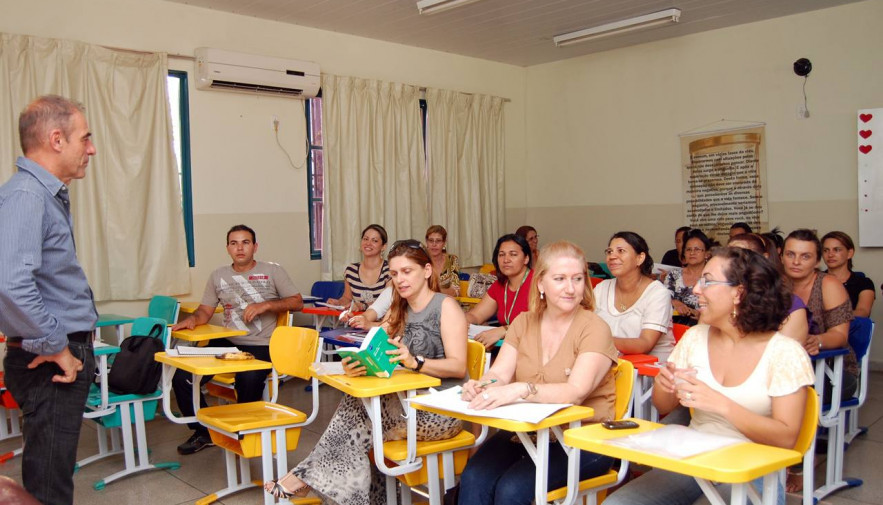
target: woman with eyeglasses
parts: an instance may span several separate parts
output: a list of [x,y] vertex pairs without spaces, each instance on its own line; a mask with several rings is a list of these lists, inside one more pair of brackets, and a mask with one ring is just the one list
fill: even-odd
[[617,349],[624,354],[651,354],[664,361],[674,346],[674,337],[671,330],[672,322],[672,312],[671,295],[662,283],[652,277],[653,260],[646,242],[640,235],[629,231],[622,231],[612,235],[605,253],[608,268],[615,278],[604,280],[595,287],[596,312],[610,327]]
[[696,325],[698,318],[698,307],[697,298],[691,290],[699,278],[710,254],[711,242],[707,236],[699,229],[691,229],[684,234],[681,255],[681,261],[684,266],[679,270],[675,269],[667,273],[664,280],[665,285],[671,293],[672,298],[671,302],[673,309],[679,314],[673,317],[673,322],[690,326]]
[[[667,367],[661,369],[654,382],[653,401],[660,414],[666,414],[679,405],[692,409],[693,414],[690,427],[702,432],[739,438],[748,441],[790,449],[796,444],[802,423],[808,386],[813,385],[814,375],[808,356],[797,342],[777,331],[790,306],[789,290],[770,261],[748,249],[726,247],[715,250],[693,289],[699,300],[700,323],[686,332],[669,358]],[[704,495],[694,477],[655,469],[644,474],[610,495],[604,505],[690,505]],[[729,485],[721,484],[717,488],[728,502]],[[778,491],[778,504],[785,504],[784,491],[780,485]],[[751,483],[762,491],[762,478]]]
[[460,288],[459,270],[460,270],[459,260],[457,256],[452,254],[447,253],[446,245],[447,233],[446,229],[440,225],[432,225],[427,230],[425,236],[426,249],[429,254],[432,264],[433,270],[439,278],[439,286],[442,293],[455,297],[459,296]]
[[523,225],[516,230],[515,234],[524,238],[530,246],[532,262],[537,263],[539,252],[538,241],[539,239],[537,230],[533,227],[529,225]]
[[498,280],[491,285],[487,292],[475,306],[466,313],[467,323],[479,325],[484,324],[496,313],[499,327],[478,334],[474,339],[489,348],[493,346],[506,335],[509,325],[520,314],[528,309],[529,291],[532,279],[532,259],[529,244],[524,238],[516,234],[506,234],[499,238],[493,252],[493,264],[497,272]]
[[[417,240],[407,240],[394,243],[389,254],[390,273],[394,289],[392,304],[382,323],[396,349],[391,360],[406,368],[443,379],[442,387],[460,384],[466,373],[466,323],[464,314],[455,300],[438,292],[438,281],[433,271],[429,255]],[[345,394],[327,428],[310,454],[298,465],[279,480],[265,483],[265,490],[280,498],[306,495],[311,489],[322,498],[341,505],[364,504],[380,505],[386,502],[385,476],[378,471],[368,456],[372,446],[371,423],[361,400]],[[453,437],[461,431],[461,421],[426,412],[417,412],[417,440],[439,440]],[[407,420],[397,394],[381,396],[385,440],[405,439]],[[344,358],[344,371],[349,376],[365,376],[365,368]]]
[[827,268],[826,272],[842,283],[848,294],[852,307],[855,316],[869,317],[875,298],[875,290],[873,281],[868,278],[863,274],[854,272],[852,260],[855,252],[855,246],[850,236],[843,231],[832,231],[822,236],[822,255]]
[[328,299],[329,304],[344,306],[354,312],[360,312],[366,310],[382,292],[390,278],[388,263],[383,258],[383,254],[388,238],[386,230],[380,224],[371,224],[363,230],[361,236],[360,249],[363,257],[362,261],[350,264],[344,272],[345,290],[341,298],[337,299]]
[[[492,367],[479,381],[469,380],[463,387],[462,399],[470,401],[470,407],[479,410],[494,408],[523,400],[541,403],[567,403],[580,404],[594,409],[594,417],[585,422],[592,423],[614,418],[615,385],[612,371],[618,357],[608,326],[593,312],[594,302],[588,276],[586,259],[582,250],[570,242],[562,241],[547,245],[541,251],[534,280],[530,289],[530,310],[516,318]],[[468,462],[460,481],[459,500],[460,505],[522,504],[528,505],[533,501],[536,467],[524,447],[511,431],[500,430],[483,444]],[[557,443],[550,446],[548,462],[549,489],[555,489],[566,484],[567,455]],[[581,452],[579,464],[579,479],[591,478],[609,470],[613,459],[589,452]]]

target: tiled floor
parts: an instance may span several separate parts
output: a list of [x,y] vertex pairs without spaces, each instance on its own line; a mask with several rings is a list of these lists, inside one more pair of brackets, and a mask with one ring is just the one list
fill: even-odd
[[[159,417],[148,424],[148,439],[151,452],[151,461],[179,461],[182,468],[172,471],[153,471],[129,477],[111,484],[101,491],[95,491],[92,486],[95,481],[118,470],[121,464],[120,456],[84,467],[75,476],[75,503],[86,505],[156,505],[191,504],[196,500],[225,486],[224,459],[220,448],[210,448],[191,456],[179,457],[175,447],[189,436],[189,430]],[[861,425],[869,428],[868,433],[855,441],[846,453],[845,475],[864,479],[864,484],[860,487],[842,490],[822,502],[839,505],[883,504],[883,481],[880,477],[883,466],[883,372],[874,372],[870,378],[870,397],[860,413]],[[299,449],[289,454],[291,465],[303,458],[315,443],[336,407],[341,394],[331,388],[323,386],[320,390],[320,412],[315,422],[304,430],[301,436]],[[285,384],[281,391],[281,402],[305,410],[309,405],[309,395],[303,391],[304,382],[295,380]],[[80,458],[85,457],[96,452],[95,431],[87,421],[84,425],[79,448]],[[243,492],[223,500],[224,504],[256,504],[261,502],[261,492],[256,489]],[[20,481],[20,459],[16,458],[0,465],[0,472]],[[0,454],[19,446],[19,440],[0,441]],[[260,475],[259,462],[253,461],[251,474],[257,479]],[[788,504],[795,505],[799,503],[798,497],[789,495]],[[823,468],[819,466],[816,477],[822,477]]]

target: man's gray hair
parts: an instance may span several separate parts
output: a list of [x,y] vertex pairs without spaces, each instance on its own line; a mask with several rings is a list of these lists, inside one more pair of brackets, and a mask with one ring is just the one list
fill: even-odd
[[44,95],[31,102],[22,112],[19,118],[19,133],[22,150],[25,155],[39,147],[53,129],[60,129],[67,140],[72,130],[71,123],[71,117],[77,112],[85,114],[85,108],[81,103],[56,95]]

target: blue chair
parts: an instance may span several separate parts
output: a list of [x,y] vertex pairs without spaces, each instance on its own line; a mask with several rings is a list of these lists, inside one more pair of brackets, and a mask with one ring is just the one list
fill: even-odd
[[844,441],[848,446],[855,437],[867,432],[867,427],[858,427],[858,410],[864,403],[867,397],[868,386],[869,350],[875,326],[871,319],[857,316],[852,321],[849,328],[848,341],[856,356],[860,369],[859,384],[855,396],[841,404],[841,410],[846,413],[848,420]]
[[343,295],[345,288],[344,281],[315,281],[311,288],[311,296],[321,298],[324,303],[330,298],[339,298]]
[[[125,468],[98,481],[92,486],[97,490],[101,490],[108,484],[123,477],[148,470],[161,469],[179,469],[180,463],[174,462],[149,464],[145,422],[154,419],[161,392],[159,387],[153,393],[145,395],[129,394],[116,394],[93,384],[86,402],[85,418],[93,420],[96,424],[99,453],[77,462],[76,469],[116,454],[124,454]],[[132,326],[132,335],[148,335],[153,327],[158,324],[166,328],[161,337],[167,343],[169,330],[166,319],[143,317],[135,320]],[[112,352],[119,352],[119,347],[105,347]],[[107,436],[110,430],[111,447],[108,449]],[[101,382],[106,383],[108,377],[101,377]],[[99,347],[95,354],[105,352]]]

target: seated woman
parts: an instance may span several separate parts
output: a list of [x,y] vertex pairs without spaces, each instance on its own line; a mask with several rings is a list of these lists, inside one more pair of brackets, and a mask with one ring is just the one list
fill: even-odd
[[[804,301],[812,317],[808,338],[804,346],[810,355],[816,355],[822,349],[839,348],[847,346],[849,325],[854,316],[848,295],[842,284],[832,275],[819,271],[816,267],[821,259],[821,243],[813,230],[799,229],[790,233],[786,238],[783,254],[783,262],[786,274],[791,279],[793,292]],[[857,387],[858,366],[855,354],[851,351],[844,358],[844,372],[842,380],[842,398],[847,399],[852,397]],[[830,390],[827,383],[826,392]]]
[[645,240],[635,232],[623,231],[612,235],[605,253],[608,267],[615,278],[603,281],[595,287],[596,312],[610,327],[617,349],[624,354],[651,354],[658,357],[660,361],[665,361],[674,346],[674,337],[671,330],[672,322],[671,294],[661,283],[652,278],[653,260],[649,254],[649,249]]
[[[791,293],[791,304],[788,315],[780,328],[779,332],[794,339],[802,345],[806,342],[809,330],[809,315],[805,303],[796,295]],[[751,250],[763,256],[771,262],[784,279],[784,274],[780,260],[776,252],[776,247],[775,243],[758,234],[750,233],[737,235],[728,241],[728,246]]]
[[[453,385],[461,381],[466,372],[466,324],[464,315],[456,301],[438,292],[437,283],[428,254],[416,239],[394,243],[389,255],[390,269],[394,290],[392,306],[383,323],[398,350],[392,359],[404,367],[429,375],[449,380],[442,383]],[[304,496],[311,487],[322,498],[344,505],[385,503],[385,479],[370,460],[368,454],[372,447],[371,423],[360,400],[345,394],[327,428],[310,454],[298,465],[279,480],[265,483],[265,489],[278,497]],[[417,412],[417,436],[419,440],[438,440],[452,437],[461,431],[461,423],[453,419],[425,412]],[[401,403],[395,394],[382,396],[384,439],[395,440],[405,438],[406,424]],[[344,371],[349,376],[365,375],[365,368],[344,359]]]
[[426,247],[431,259],[433,268],[439,279],[440,292],[455,297],[459,296],[460,286],[459,272],[460,268],[458,256],[446,253],[446,246],[447,232],[445,228],[439,225],[432,225],[427,230],[425,235]]
[[[791,448],[795,445],[802,424],[808,385],[813,385],[814,375],[807,355],[796,341],[777,332],[790,304],[789,292],[781,277],[769,261],[749,250],[728,247],[715,250],[694,290],[700,301],[700,324],[687,331],[669,358],[668,367],[661,369],[654,382],[653,403],[662,415],[678,405],[691,408],[694,413],[690,426],[698,431],[729,436],[778,447]],[[604,505],[690,505],[704,494],[693,477],[655,469],[641,476],[610,495]],[[784,494],[780,486],[778,497],[780,505],[784,503]],[[762,478],[752,483],[761,490]],[[676,378],[685,381],[676,385]]]
[[[494,408],[524,399],[532,402],[581,404],[593,408],[595,413],[589,424],[614,417],[615,386],[612,370],[617,358],[609,328],[593,311],[594,301],[588,279],[587,264],[583,251],[574,244],[562,241],[547,245],[540,253],[537,272],[530,290],[530,310],[516,318],[493,365],[480,381],[471,380],[464,385],[462,397],[475,409]],[[534,494],[535,464],[513,433],[501,430],[487,440],[469,460],[460,481],[459,504],[466,505],[504,503],[508,505],[531,504]],[[557,443],[550,446],[548,473],[549,490],[566,485],[567,455]],[[590,478],[608,471],[612,463],[610,458],[583,451],[580,456],[580,479]],[[489,380],[497,381],[487,386]]]
[[371,224],[364,229],[361,236],[360,248],[363,258],[361,262],[352,263],[346,268],[344,276],[345,284],[344,294],[338,299],[329,299],[328,303],[347,307],[356,312],[364,311],[377,297],[385,287],[390,278],[388,262],[383,259],[383,252],[388,239],[386,230],[380,224]]
[[493,263],[499,278],[488,290],[477,305],[466,313],[466,319],[471,324],[484,324],[496,313],[500,327],[480,333],[474,339],[489,348],[493,346],[505,335],[509,325],[520,314],[528,309],[529,291],[532,279],[530,246],[524,238],[515,234],[507,234],[499,238],[493,252]]
[[874,282],[862,274],[856,274],[853,270],[852,258],[855,252],[855,247],[850,235],[840,231],[833,231],[826,234],[822,239],[822,255],[827,267],[826,272],[842,283],[849,296],[853,311],[855,316],[869,317],[875,298]]
[[532,263],[536,264],[539,255],[538,240],[538,233],[534,227],[527,225],[523,225],[516,230],[515,234],[524,238],[530,246]]
[[710,254],[711,242],[705,234],[699,229],[692,229],[684,234],[681,258],[684,266],[679,270],[673,270],[667,273],[664,280],[665,285],[671,293],[672,299],[671,303],[673,308],[679,314],[673,318],[673,322],[690,326],[696,325],[698,318],[698,307],[697,298],[691,290],[699,278]]

